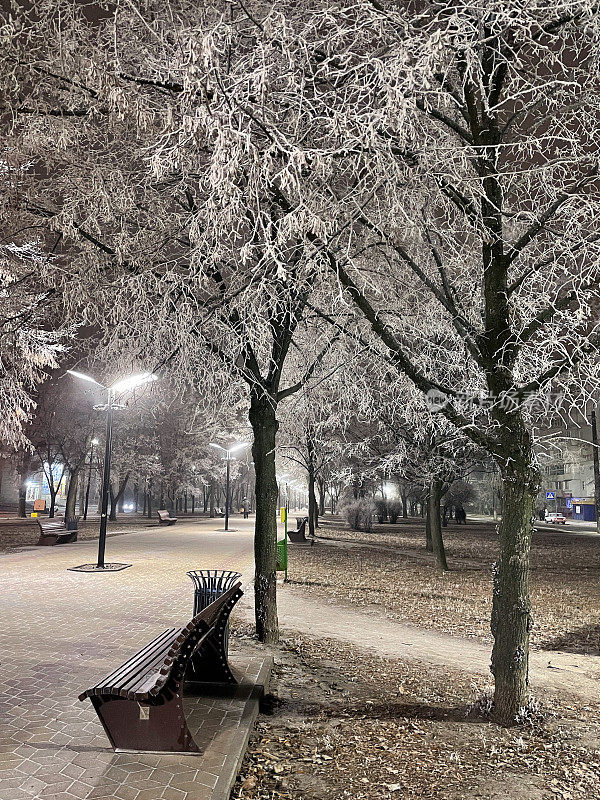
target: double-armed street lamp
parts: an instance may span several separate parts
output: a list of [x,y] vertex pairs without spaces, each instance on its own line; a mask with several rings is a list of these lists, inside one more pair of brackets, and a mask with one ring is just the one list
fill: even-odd
[[230,462],[232,453],[240,450],[248,446],[248,443],[237,443],[227,448],[226,448],[212,442],[208,445],[223,452],[226,454],[226,481],[225,504],[225,531],[229,530],[229,504],[230,482]]
[[119,381],[109,388],[90,376],[73,370],[66,371],[75,377],[92,383],[99,386],[107,391],[107,404],[94,406],[94,410],[102,410],[107,412],[104,465],[103,472],[101,514],[97,564],[95,570],[100,571],[106,569],[104,557],[105,552],[110,482],[110,464],[112,448],[112,432],[113,410],[126,407],[114,402],[116,396],[146,383],[156,380],[157,376],[152,373],[146,372],[134,375]]

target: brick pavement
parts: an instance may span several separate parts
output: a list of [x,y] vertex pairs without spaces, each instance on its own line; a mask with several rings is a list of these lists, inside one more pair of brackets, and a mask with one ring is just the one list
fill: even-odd
[[[215,533],[220,521],[212,519],[109,538],[106,559],[132,563],[131,569],[116,573],[90,574],[67,572],[68,567],[94,560],[97,542],[91,541],[0,555],[0,800],[59,800],[117,798],[121,800],[213,800],[226,798],[257,709],[256,697],[247,689],[219,696],[185,699],[190,725],[206,750],[203,755],[114,754],[89,701],[80,704],[76,695],[134,653],[164,628],[184,624],[191,618],[193,590],[186,570],[206,568],[235,569],[243,573],[244,586],[252,578],[253,550],[251,522],[236,521],[237,533]],[[264,680],[271,666],[258,652],[241,652],[234,640],[231,649],[231,664],[250,681]]]

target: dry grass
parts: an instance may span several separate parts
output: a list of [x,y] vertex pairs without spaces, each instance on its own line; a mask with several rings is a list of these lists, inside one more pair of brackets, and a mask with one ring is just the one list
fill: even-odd
[[401,798],[515,800],[600,798],[600,763],[598,711],[600,707],[576,708],[550,700],[526,726],[503,730],[472,711],[472,702],[486,690],[484,678],[474,680],[451,670],[440,671],[417,664],[373,657],[338,642],[297,637],[283,641],[276,650],[277,667],[273,687],[274,696],[260,719],[231,800],[340,800],[397,800]]
[[[290,547],[289,580],[306,586],[309,591],[348,600],[357,605],[373,605],[383,607],[389,616],[415,625],[491,642],[489,627],[491,604],[491,571],[497,549],[496,527],[489,523],[471,523],[465,527],[447,527],[445,536],[450,572],[438,573],[431,555],[424,550],[424,526],[419,520],[395,525],[376,526],[372,533],[349,531],[338,524],[326,523],[320,530],[321,538],[315,547]],[[532,638],[534,646],[600,655],[600,537],[571,535],[555,532],[534,533],[532,548],[531,588],[535,623]]]

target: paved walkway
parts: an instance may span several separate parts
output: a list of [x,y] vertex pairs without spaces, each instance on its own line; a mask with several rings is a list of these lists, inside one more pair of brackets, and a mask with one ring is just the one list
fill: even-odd
[[[61,800],[114,798],[125,800],[206,800],[211,797],[226,764],[223,746],[207,760],[196,756],[114,754],[89,701],[79,703],[77,695],[166,628],[185,623],[191,619],[193,592],[186,570],[204,568],[234,569],[243,573],[245,586],[253,575],[253,542],[251,521],[231,526],[241,529],[235,533],[216,533],[223,520],[206,520],[112,537],[107,540],[107,561],[132,563],[132,568],[119,572],[99,574],[69,573],[66,568],[95,560],[96,540],[5,554],[0,557],[0,731],[0,800]],[[224,703],[219,721],[222,735],[234,729],[245,711],[232,709]],[[261,665],[245,662],[247,669],[257,671]]]

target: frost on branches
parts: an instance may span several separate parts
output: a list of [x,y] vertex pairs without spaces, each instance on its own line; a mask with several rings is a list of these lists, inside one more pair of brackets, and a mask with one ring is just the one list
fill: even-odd
[[14,450],[29,446],[24,430],[36,405],[32,396],[39,383],[45,379],[48,370],[58,366],[58,356],[64,349],[63,341],[70,331],[58,329],[53,298],[46,292],[39,289],[35,278],[37,265],[45,258],[37,243],[29,242],[21,246],[11,242],[0,246],[0,442],[4,448]]
[[[70,247],[68,269],[40,268],[84,322],[106,326],[114,342],[165,358],[177,351],[191,376],[201,356],[223,364],[249,387],[256,462],[275,449],[277,406],[299,383],[286,384],[283,370],[310,303],[336,332],[379,340],[375,350],[426,395],[436,391],[444,418],[493,456],[502,474],[505,509],[493,607],[495,700],[498,719],[509,724],[526,701],[528,637],[531,624],[528,577],[530,518],[539,478],[533,455],[534,422],[540,417],[528,402],[560,385],[572,402],[582,402],[596,387],[598,375],[598,238],[599,10],[589,2],[497,2],[421,3],[418,10],[387,0],[355,3],[217,2],[209,6],[153,0],[91,15],[73,3],[39,0],[0,27],[0,75],[10,113],[12,144],[34,164],[19,196],[19,212],[59,233]],[[273,458],[263,474],[257,468],[257,494],[271,511],[277,499]],[[256,590],[274,598],[274,548],[267,548]],[[315,338],[330,335],[321,325],[302,337],[319,359]],[[275,630],[275,617],[258,622]]]

